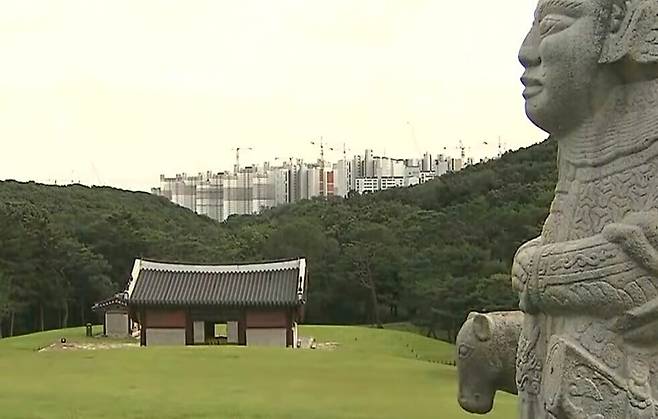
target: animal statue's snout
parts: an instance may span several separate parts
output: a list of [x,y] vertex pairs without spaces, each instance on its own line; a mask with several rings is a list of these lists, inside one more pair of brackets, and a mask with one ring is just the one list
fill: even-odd
[[491,411],[493,404],[493,400],[487,402],[479,393],[475,393],[468,395],[466,395],[460,392],[458,400],[460,407],[470,413],[479,414],[485,414]]

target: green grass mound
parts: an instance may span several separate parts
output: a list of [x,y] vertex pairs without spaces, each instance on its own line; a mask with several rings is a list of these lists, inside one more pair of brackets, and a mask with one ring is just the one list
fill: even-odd
[[[182,418],[241,418],[245,419],[302,417],[310,419],[376,418],[381,419],[466,418],[470,416],[460,410],[456,402],[456,373],[455,368],[438,363],[452,360],[453,349],[451,345],[406,332],[359,327],[303,326],[300,331],[301,336],[314,337],[320,345],[314,350],[299,350],[227,346],[138,348],[132,343],[101,338],[84,338],[84,328],[59,330],[0,340],[0,404],[3,418],[46,418],[50,419],[93,418],[167,419]],[[499,394],[493,419],[515,418],[515,398]],[[67,347],[57,344],[63,336],[67,341]],[[102,349],[110,344],[116,344],[116,349]]]
[[454,363],[454,347],[446,343],[404,331],[363,327],[311,326],[301,326],[299,335],[313,337],[321,343],[336,343],[337,350],[350,352],[355,355],[366,356],[373,354],[386,355],[402,358],[414,359],[436,363],[447,364]]

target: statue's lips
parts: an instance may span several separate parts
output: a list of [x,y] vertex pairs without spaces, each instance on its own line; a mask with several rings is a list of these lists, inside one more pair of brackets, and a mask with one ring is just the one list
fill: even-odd
[[521,79],[521,81],[525,87],[523,94],[523,98],[527,99],[531,98],[539,94],[543,90],[543,86],[539,80],[530,77],[524,76]]
[[523,92],[523,96],[525,99],[529,99],[539,94],[543,90],[543,86],[530,86],[525,88]]

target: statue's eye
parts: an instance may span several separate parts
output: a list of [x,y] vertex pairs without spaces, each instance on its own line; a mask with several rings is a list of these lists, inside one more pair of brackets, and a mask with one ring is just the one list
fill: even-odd
[[466,358],[471,355],[472,350],[471,348],[465,345],[460,345],[458,349],[458,354],[460,358]]
[[567,28],[572,25],[575,21],[575,19],[571,17],[560,15],[551,14],[546,16],[541,20],[539,24],[539,28],[540,36],[543,37],[557,33]]

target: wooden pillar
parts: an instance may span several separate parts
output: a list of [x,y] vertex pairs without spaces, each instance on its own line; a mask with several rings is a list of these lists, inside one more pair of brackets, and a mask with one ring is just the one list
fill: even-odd
[[286,319],[286,347],[294,347],[295,345],[293,341],[293,319],[292,310],[288,309],[290,310],[287,310]]
[[241,345],[247,345],[247,339],[246,334],[247,326],[246,315],[246,311],[242,311],[240,318],[238,321],[238,344]]
[[106,310],[103,314],[103,336],[107,336],[107,312]]
[[191,310],[186,310],[185,314],[186,318],[185,327],[185,337],[186,345],[192,345],[195,343],[194,340],[194,332],[192,318],[190,311]]
[[143,310],[140,313],[140,321],[141,325],[140,336],[140,346],[146,346],[147,344],[146,338],[147,328],[146,316],[146,312],[147,311]]

